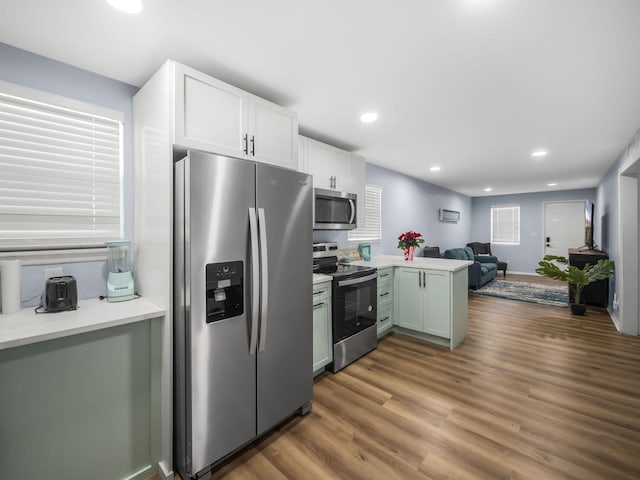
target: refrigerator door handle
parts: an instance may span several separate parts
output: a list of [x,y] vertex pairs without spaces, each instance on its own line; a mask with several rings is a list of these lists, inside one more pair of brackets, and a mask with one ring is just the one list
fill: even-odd
[[251,251],[252,299],[251,325],[250,336],[250,347],[249,352],[251,356],[256,353],[258,334],[259,312],[260,279],[259,262],[258,228],[255,208],[249,207],[249,214],[250,237],[251,247]]
[[258,218],[260,242],[260,266],[261,288],[260,325],[259,351],[262,352],[266,345],[266,336],[267,330],[269,290],[268,283],[268,264],[267,251],[268,253],[267,242],[266,225],[265,212],[263,208],[258,208]]

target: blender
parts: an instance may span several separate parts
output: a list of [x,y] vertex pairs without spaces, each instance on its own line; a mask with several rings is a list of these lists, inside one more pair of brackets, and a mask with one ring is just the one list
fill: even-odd
[[130,244],[129,240],[107,241],[109,272],[107,282],[107,300],[110,302],[119,302],[133,299],[135,297],[134,288],[134,284],[131,269]]

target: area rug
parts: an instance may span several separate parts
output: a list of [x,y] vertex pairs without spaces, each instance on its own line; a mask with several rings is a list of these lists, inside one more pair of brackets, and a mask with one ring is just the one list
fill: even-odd
[[564,307],[568,307],[568,286],[553,286],[526,282],[502,280],[496,279],[486,285],[476,290],[470,290],[471,293],[478,295],[483,295],[542,304]]

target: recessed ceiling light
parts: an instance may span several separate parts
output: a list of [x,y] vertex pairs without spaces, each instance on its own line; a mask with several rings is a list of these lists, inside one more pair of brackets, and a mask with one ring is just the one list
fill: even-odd
[[370,123],[375,122],[378,118],[378,114],[374,112],[368,112],[361,115],[360,120],[364,123]]
[[492,188],[491,187],[486,187],[488,188],[484,188],[485,193],[486,192],[488,192],[492,191]]
[[553,183],[548,183],[548,186],[552,187],[553,186],[557,186],[558,184],[559,183],[551,182]]
[[430,171],[435,172],[440,170],[442,168],[439,166],[434,166],[430,168]]
[[119,10],[128,13],[139,13],[143,7],[142,0],[106,0],[110,5]]
[[548,152],[543,150],[539,150],[534,152],[530,155],[533,157],[541,157],[546,156]]

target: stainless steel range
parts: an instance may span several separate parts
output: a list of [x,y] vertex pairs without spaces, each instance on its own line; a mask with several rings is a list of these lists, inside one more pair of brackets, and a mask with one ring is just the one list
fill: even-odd
[[337,243],[314,243],[313,248],[313,262],[314,272],[333,276],[332,287],[332,309],[333,363],[327,367],[334,373],[377,347],[377,270],[371,267],[359,266],[338,263],[337,252]]

